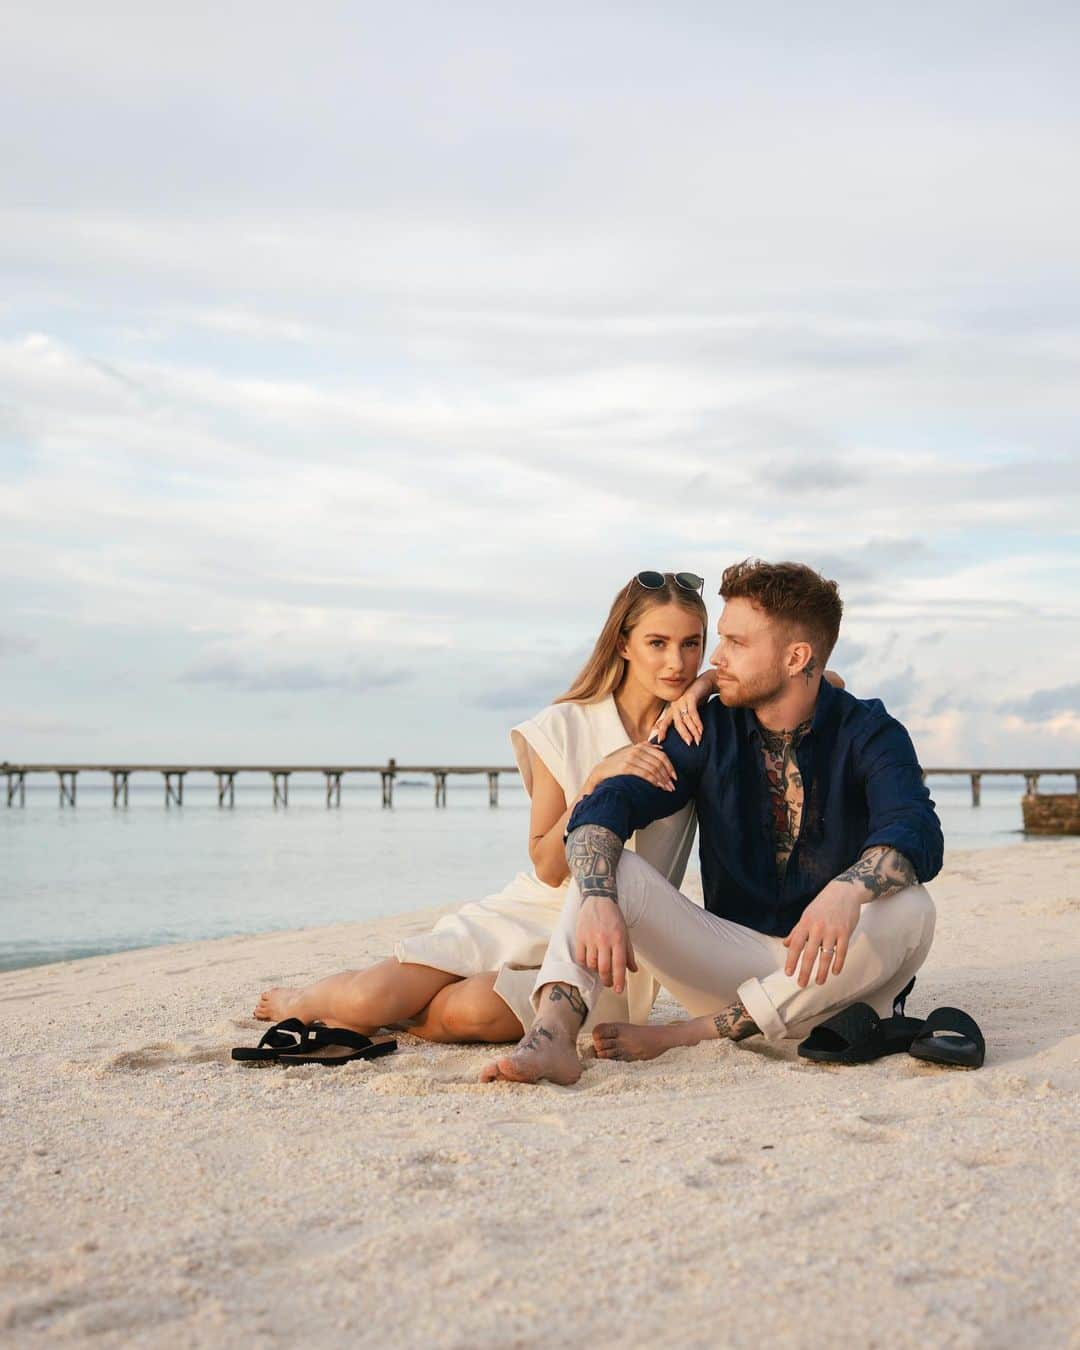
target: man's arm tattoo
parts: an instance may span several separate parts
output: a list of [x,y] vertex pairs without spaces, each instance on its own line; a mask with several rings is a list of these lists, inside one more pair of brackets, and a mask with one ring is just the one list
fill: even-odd
[[600,825],[583,825],[573,831],[567,839],[566,854],[571,877],[577,882],[583,900],[595,897],[603,897],[618,903],[616,873],[617,865],[624,846],[623,841],[612,831]]
[[751,1035],[758,1034],[760,1030],[741,1001],[737,1001],[725,1010],[715,1015],[713,1019],[718,1035],[722,1039],[741,1040]]
[[588,1008],[580,991],[572,985],[557,983],[551,986],[548,998],[551,1003],[566,1001],[583,1023],[588,1015]]
[[902,853],[888,846],[882,845],[867,850],[857,862],[835,879],[842,882],[860,883],[869,893],[872,900],[883,898],[916,884],[917,878],[914,867]]

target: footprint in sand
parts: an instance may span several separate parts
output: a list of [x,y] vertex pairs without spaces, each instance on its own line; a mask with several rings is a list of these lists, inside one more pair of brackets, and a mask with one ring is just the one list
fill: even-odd
[[988,1149],[963,1152],[956,1155],[956,1161],[965,1167],[972,1170],[985,1167],[1013,1165],[1025,1160],[1024,1155],[1016,1151]]
[[228,1046],[191,1044],[187,1045],[176,1042],[162,1042],[116,1053],[106,1059],[103,1066],[106,1070],[144,1070],[189,1063],[218,1062],[229,1062],[230,1050]]

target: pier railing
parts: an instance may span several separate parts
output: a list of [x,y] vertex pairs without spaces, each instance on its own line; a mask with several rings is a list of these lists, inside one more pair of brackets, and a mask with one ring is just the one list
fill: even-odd
[[[218,807],[232,807],[235,803],[235,778],[241,774],[267,775],[270,779],[274,807],[288,807],[290,777],[295,774],[324,776],[326,807],[340,807],[342,779],[347,775],[379,775],[382,807],[392,807],[395,779],[408,774],[432,777],[435,807],[447,806],[447,780],[451,775],[487,776],[489,805],[498,806],[499,775],[517,773],[514,766],[400,765],[392,758],[384,765],[264,765],[182,764],[22,764],[0,763],[0,774],[7,777],[6,806],[25,805],[28,775],[57,775],[60,806],[76,806],[76,779],[81,772],[111,775],[113,807],[128,806],[130,777],[134,774],[158,774],[163,778],[165,807],[183,806],[184,778],[190,774],[210,774],[216,778]],[[980,806],[982,778],[994,776],[1024,778],[1026,795],[1037,794],[1040,777],[1073,775],[1080,794],[1080,769],[1076,768],[926,768],[923,777],[963,776],[970,779],[973,806]]]
[[80,773],[95,773],[111,775],[113,807],[129,805],[129,781],[133,774],[159,774],[163,778],[165,807],[183,806],[184,778],[190,774],[207,774],[216,777],[218,807],[235,806],[235,779],[240,774],[269,775],[274,807],[288,807],[290,777],[295,774],[324,776],[327,807],[340,807],[342,779],[347,775],[380,775],[382,807],[392,807],[395,778],[406,775],[430,775],[433,780],[435,807],[446,807],[448,776],[452,775],[487,775],[489,806],[498,806],[499,774],[517,774],[515,766],[400,765],[393,759],[382,765],[238,765],[210,764],[20,764],[0,763],[0,774],[7,774],[7,806],[25,805],[27,776],[43,774],[57,776],[60,806],[76,806],[76,783]]

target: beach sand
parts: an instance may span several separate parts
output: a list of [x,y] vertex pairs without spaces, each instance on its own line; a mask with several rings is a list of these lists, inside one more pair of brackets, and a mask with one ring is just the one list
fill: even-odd
[[[386,955],[397,936],[422,930],[442,910],[332,928],[178,945],[13,972],[0,977],[4,1059],[0,1339],[12,1344],[127,1346],[488,1346],[577,1345],[983,1347],[1080,1345],[1076,1251],[1079,1056],[1080,840],[953,855],[933,889],[939,934],[907,1009],[919,1015],[942,1003],[964,1007],[982,1024],[990,1051],[980,1072],[947,1071],[901,1056],[858,1068],[817,1067],[796,1059],[794,1043],[706,1043],[641,1065],[588,1060],[581,1082],[570,1089],[477,1083],[488,1047],[435,1047],[402,1035],[397,1056],[335,1068],[233,1065],[230,1046],[255,1043],[265,1027],[248,1015],[263,986],[297,983]],[[681,1015],[665,996],[656,1018]]]

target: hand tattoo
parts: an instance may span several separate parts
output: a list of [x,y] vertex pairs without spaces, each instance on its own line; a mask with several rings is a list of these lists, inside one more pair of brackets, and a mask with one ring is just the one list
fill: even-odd
[[812,654],[802,672],[808,685],[811,683],[816,672],[817,668],[815,659]]
[[567,839],[566,854],[571,876],[578,884],[582,900],[597,897],[607,898],[618,904],[616,873],[618,861],[624,848],[623,841],[612,831],[600,825],[583,825],[574,830]]
[[564,1001],[568,1002],[571,1008],[583,1023],[588,1014],[588,1008],[580,991],[571,985],[563,984],[553,984],[550,989],[549,996],[549,1001],[553,1003]]
[[759,1034],[760,1030],[751,1017],[742,1002],[738,1000],[723,1012],[715,1015],[713,1019],[718,1035],[722,1039],[738,1041],[755,1034]]
[[857,862],[837,877],[837,881],[861,883],[870,894],[870,898],[874,900],[886,897],[918,883],[914,867],[903,854],[890,846],[881,845],[867,850]]

